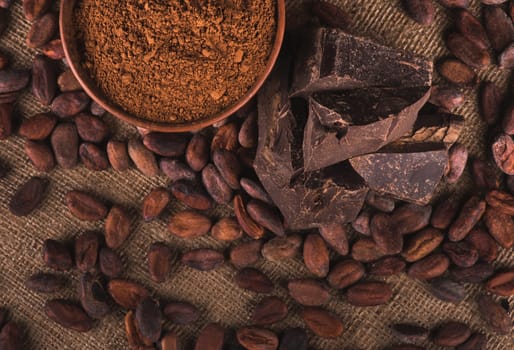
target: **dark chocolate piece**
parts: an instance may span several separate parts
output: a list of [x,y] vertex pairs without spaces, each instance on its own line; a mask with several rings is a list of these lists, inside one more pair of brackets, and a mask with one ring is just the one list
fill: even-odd
[[421,205],[428,204],[448,165],[448,151],[443,144],[422,143],[424,144],[416,144],[392,145],[387,148],[376,153],[359,156],[350,159],[351,165],[364,179],[370,188],[378,193],[390,195],[397,199]]
[[339,29],[315,28],[307,31],[302,37],[302,46],[298,51],[298,58],[295,65],[294,78],[291,90],[291,96],[308,96],[314,92],[334,90],[342,90],[375,87],[399,87],[403,88],[425,86],[430,86],[432,75],[432,63],[424,58],[413,54],[378,44],[368,39],[353,36]]
[[413,87],[408,89],[388,88],[371,88],[340,91],[313,95],[309,100],[309,117],[305,128],[303,150],[305,171],[313,171],[345,160],[357,155],[373,152],[394,141],[412,130],[419,111],[429,98],[429,87]]
[[258,97],[258,114],[259,140],[257,153],[254,163],[255,170],[264,187],[282,213],[289,229],[301,229],[317,227],[325,223],[344,223],[354,220],[361,208],[368,190],[360,176],[347,163],[342,163],[314,172],[304,172],[301,166],[303,162],[301,148],[303,133],[302,117],[298,114],[297,119],[293,113],[293,107],[288,95],[288,81],[290,62],[283,54],[273,72],[261,90]]

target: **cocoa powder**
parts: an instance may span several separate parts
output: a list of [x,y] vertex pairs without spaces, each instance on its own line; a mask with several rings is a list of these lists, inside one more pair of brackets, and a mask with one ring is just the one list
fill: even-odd
[[244,96],[263,72],[272,49],[276,26],[276,2],[272,0],[199,0],[187,2],[175,2],[149,1],[142,3],[136,0],[120,1],[83,0],[78,3],[74,15],[79,43],[84,53],[81,63],[109,99],[132,114],[146,119],[170,122],[181,122],[202,119],[213,115],[232,105]]

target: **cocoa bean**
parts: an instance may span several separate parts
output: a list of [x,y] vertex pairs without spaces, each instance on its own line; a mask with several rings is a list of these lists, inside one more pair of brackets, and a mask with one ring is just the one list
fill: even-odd
[[98,259],[100,270],[104,275],[110,278],[116,278],[120,276],[123,268],[123,263],[120,256],[113,250],[107,247],[100,248]]
[[371,213],[367,210],[362,210],[358,216],[351,224],[353,229],[359,233],[368,236],[372,235],[371,234],[370,229]]
[[510,269],[512,270],[507,270],[498,272],[489,279],[485,285],[485,288],[490,292],[497,295],[508,297],[514,295],[514,269]]
[[432,206],[420,206],[412,204],[407,204],[400,207],[393,212],[391,216],[391,223],[396,229],[399,233],[403,235],[412,233],[420,230],[427,226],[428,226],[432,211]]
[[45,143],[32,141],[28,140],[25,144],[24,149],[26,154],[33,164],[36,170],[44,172],[50,172],[55,166],[55,161],[53,153],[50,147]]
[[225,330],[219,325],[211,323],[206,325],[200,332],[196,341],[195,345],[194,350],[222,350],[224,342],[225,334]]
[[503,134],[498,136],[494,142],[491,147],[494,159],[497,165],[501,171],[509,175],[514,175],[514,142],[510,136],[505,134]]
[[30,78],[29,71],[25,70],[6,69],[0,71],[0,94],[4,94],[21,90],[27,86],[29,82]]
[[400,253],[403,247],[403,237],[393,224],[390,215],[379,213],[374,215],[370,223],[370,229],[371,235],[379,250],[385,255],[392,255]]
[[243,232],[236,219],[229,217],[224,217],[219,220],[211,229],[211,235],[218,240],[223,241],[233,241],[237,240],[242,237]]
[[428,280],[443,275],[448,269],[450,262],[447,256],[443,254],[437,253],[428,256],[416,262],[409,267],[407,271],[408,276],[415,279]]
[[79,281],[79,295],[81,304],[83,308],[90,317],[94,319],[101,319],[110,313],[111,309],[108,303],[108,296],[99,278],[89,273],[84,273]]
[[82,162],[87,169],[94,171],[103,171],[109,169],[109,162],[106,153],[98,146],[96,144],[85,142],[80,145],[79,150],[79,155]]
[[481,283],[486,280],[493,275],[494,271],[493,266],[488,263],[483,262],[479,262],[473,266],[467,268],[457,267],[452,267],[450,270],[450,277],[455,281],[463,283]]
[[211,221],[208,217],[204,215],[191,210],[186,210],[175,214],[169,219],[168,228],[169,232],[181,238],[190,239],[197,238],[204,235],[210,231],[212,225]]
[[87,332],[93,328],[93,321],[81,307],[70,301],[62,299],[54,299],[46,302],[44,309],[46,315],[53,321],[66,328],[79,332]]
[[405,271],[406,265],[405,261],[399,257],[394,256],[390,257],[385,257],[375,262],[370,263],[368,267],[368,271],[370,275],[381,276],[389,276],[398,274]]
[[319,232],[321,236],[330,247],[339,254],[343,256],[349,254],[349,246],[346,227],[343,225],[335,223],[330,224],[324,224],[319,227]]
[[207,164],[209,160],[209,145],[207,137],[203,134],[197,133],[190,140],[186,150],[185,157],[188,164],[190,168],[199,173]]
[[154,154],[144,146],[142,142],[138,139],[133,138],[128,143],[128,153],[138,170],[146,176],[151,177],[157,176],[159,173],[159,168]]
[[465,241],[458,242],[448,242],[444,243],[442,249],[446,255],[450,258],[451,262],[456,265],[462,267],[469,267],[474,265],[477,261],[479,257],[478,252],[475,248]]
[[271,331],[255,327],[245,327],[237,330],[236,335],[238,341],[245,349],[250,350],[276,350],[278,346],[279,342],[278,337]]
[[142,206],[142,215],[144,220],[148,222],[157,218],[160,216],[167,206],[171,199],[171,196],[167,189],[163,188],[157,188],[153,190],[144,198]]
[[[480,48],[470,41],[463,35],[459,33],[450,33],[446,40],[446,44],[451,53],[454,55],[465,64],[473,68],[480,69],[491,64],[491,58],[488,51]],[[453,76],[457,77],[461,74],[466,74],[469,79],[463,79],[464,75],[461,75],[461,78],[456,80],[465,84],[473,83],[469,78],[470,72],[466,70],[464,66],[458,66],[461,72]]]
[[78,91],[82,90],[82,87],[73,73],[70,69],[69,69],[59,75],[57,79],[57,85],[58,85],[61,92],[69,92]]
[[77,130],[75,125],[70,123],[63,123],[56,126],[53,131],[51,137],[51,145],[58,165],[65,169],[71,169],[78,163],[78,155],[79,143]]
[[262,255],[266,260],[274,262],[279,262],[283,260],[295,257],[299,252],[303,241],[301,236],[297,234],[281,237],[276,237],[270,240],[264,244],[261,251]]
[[234,283],[240,288],[248,290],[257,293],[262,293],[266,294],[271,293],[274,289],[273,283],[265,274],[258,270],[253,268],[244,268],[237,273],[234,278]]
[[485,201],[476,196],[473,196],[465,203],[458,215],[456,219],[451,225],[448,232],[448,236],[451,241],[459,241],[465,238],[474,226],[479,222],[483,215],[485,211],[486,205]]
[[124,171],[129,169],[130,165],[130,161],[127,149],[127,143],[120,141],[110,140],[107,144],[107,155],[110,163],[113,169],[117,171]]
[[219,204],[227,204],[232,200],[233,194],[232,190],[223,178],[219,172],[213,164],[209,164],[203,168],[201,176],[202,176],[202,182],[205,188],[214,201]]
[[274,205],[271,198],[260,184],[250,179],[246,178],[241,178],[240,183],[242,189],[251,197],[258,200],[270,205]]
[[180,180],[193,181],[196,179],[196,173],[186,164],[179,160],[167,158],[162,158],[159,163],[160,168],[165,175],[172,181],[170,182],[175,182]]
[[288,282],[288,286],[289,295],[297,302],[302,305],[307,306],[319,306],[325,304],[329,301],[331,297],[328,289],[325,285],[318,281],[313,279],[296,279]]
[[497,189],[500,187],[501,179],[498,175],[496,168],[492,163],[488,161],[484,161],[480,159],[475,159],[472,163],[472,167],[471,167],[473,178],[475,185],[478,189],[484,189],[488,190]]
[[346,294],[348,303],[355,306],[367,307],[368,306],[376,306],[386,304],[391,298],[393,294],[391,287],[387,284],[383,282],[360,282],[350,287],[349,287]]
[[100,240],[99,236],[96,232],[88,231],[78,237],[75,241],[74,245],[74,249],[75,265],[80,271],[85,272],[92,270],[95,266],[98,258],[100,244]]
[[501,93],[499,89],[495,83],[490,81],[486,81],[482,83],[480,91],[479,104],[481,115],[484,121],[489,125],[495,124],[499,117],[499,111],[502,99]]
[[45,44],[40,47],[40,49],[43,54],[51,59],[56,60],[61,60],[65,58],[64,48],[63,47],[61,39],[54,39]]
[[499,67],[505,69],[509,69],[514,68],[514,44],[511,44],[505,48],[498,57],[498,63]]
[[133,311],[130,311],[126,313],[124,321],[125,326],[125,330],[129,346],[133,349],[144,350],[149,350],[144,341],[139,331],[136,326],[135,315]]
[[195,249],[185,253],[181,258],[181,262],[185,265],[194,269],[202,271],[208,271],[216,269],[224,263],[224,258],[223,254],[215,250],[211,249],[203,249]]
[[463,344],[471,335],[471,331],[469,327],[465,324],[460,322],[452,322],[443,323],[434,333],[432,337],[432,340],[436,345],[448,347],[454,347]]
[[238,129],[235,123],[231,122],[220,127],[216,132],[212,140],[210,149],[212,154],[217,150],[222,149],[230,151],[236,151],[238,147]]
[[309,234],[306,238],[304,242],[303,253],[303,259],[306,266],[309,271],[316,276],[321,278],[326,277],[329,271],[330,260],[329,256],[329,252],[325,243],[321,236],[317,234]]
[[148,297],[143,299],[136,309],[135,316],[136,326],[139,331],[144,339],[150,341],[148,342],[154,343],[158,341],[161,335],[162,327],[162,316],[159,305],[154,299]]
[[477,250],[480,259],[486,262],[491,262],[495,261],[498,256],[498,246],[496,242],[485,230],[478,228],[474,228],[466,238],[466,242],[468,242],[473,248]]
[[28,21],[33,21],[41,16],[49,10],[52,4],[52,0],[23,0],[23,10],[25,17]]
[[457,304],[464,300],[466,296],[466,291],[464,285],[444,277],[439,277],[430,281],[429,292],[434,296],[440,300]]
[[459,9],[456,14],[456,18],[455,23],[456,27],[460,32],[464,36],[476,46],[481,49],[487,50],[491,46],[485,30],[480,21],[470,12],[464,9]]
[[34,57],[32,69],[32,81],[31,90],[33,95],[44,105],[49,105],[54,98],[57,91],[57,66],[53,60],[51,60],[45,56],[39,54]]
[[117,249],[122,246],[130,234],[130,230],[131,216],[128,211],[123,208],[119,206],[115,205],[110,210],[106,218],[105,223],[105,238],[106,244],[109,248],[113,249]]
[[242,147],[247,148],[253,148],[257,146],[258,137],[257,132],[258,127],[257,126],[257,113],[254,111],[252,111],[243,122],[239,131],[238,138],[239,143]]
[[72,214],[79,219],[85,221],[96,221],[101,220],[107,216],[108,210],[106,206],[102,202],[86,192],[72,190],[67,193],[65,197],[65,203]]
[[490,208],[485,211],[484,220],[489,233],[503,248],[509,249],[514,246],[514,222],[511,216],[500,212],[500,211]]
[[78,133],[82,140],[87,142],[96,143],[100,143],[104,141],[109,135],[110,131],[108,126],[99,118],[95,116],[85,113],[80,113],[74,118]]
[[307,307],[302,310],[300,317],[304,320],[306,325],[312,332],[318,336],[326,338],[335,338],[341,336],[344,330],[344,327],[341,320],[333,314],[321,308],[317,307]]
[[308,350],[308,338],[305,330],[301,328],[289,328],[284,331],[282,335],[280,340],[280,344],[278,350]]
[[2,140],[7,138],[12,135],[13,129],[13,108],[12,104],[1,104],[0,107],[0,140]]
[[501,191],[497,190],[492,190],[487,193],[486,198],[487,204],[493,208],[505,214],[512,216],[514,215],[514,196],[506,192]]
[[428,339],[429,335],[429,330],[423,327],[412,324],[402,323],[398,323],[400,324],[395,324],[391,326],[392,334],[401,341],[407,343],[420,343],[424,342]]
[[258,240],[253,241],[243,242],[239,244],[234,246],[230,251],[230,262],[238,269],[239,269],[253,265],[258,262],[261,258],[262,241]]
[[404,249],[402,255],[407,262],[414,262],[419,260],[427,256],[435,250],[442,242],[444,238],[443,234],[440,230],[432,228],[426,228],[412,236],[407,241]]
[[193,305],[189,303],[185,302],[173,302],[169,303],[164,307],[163,312],[164,315],[167,320],[174,324],[181,325],[185,325],[193,323],[197,321],[200,317],[200,313],[198,309]]
[[160,242],[156,242],[151,245],[148,252],[147,256],[148,270],[151,278],[154,282],[159,283],[163,283],[168,277],[171,271],[171,265],[174,258],[174,255],[170,247],[164,243]]
[[42,293],[55,293],[60,291],[64,289],[68,281],[62,276],[46,273],[37,273],[30,276],[25,282],[25,287],[35,292]]
[[285,231],[282,218],[279,212],[273,208],[269,206],[263,202],[253,199],[247,204],[247,211],[250,216],[256,223],[269,230],[278,236],[285,236]]
[[456,350],[486,350],[487,346],[487,340],[486,336],[480,333],[475,333],[470,336],[470,337],[466,342],[456,347]]
[[119,279],[111,279],[108,284],[108,291],[114,301],[119,305],[127,309],[135,310],[142,300],[143,300],[149,296],[149,292],[145,287],[138,283],[127,280]]
[[484,21],[486,30],[493,48],[497,52],[503,51],[514,39],[514,26],[512,21],[501,7],[493,6],[484,6],[483,11]]
[[226,182],[231,188],[236,190],[240,188],[240,184],[239,182],[241,171],[241,166],[238,157],[232,152],[228,151],[224,149],[219,149],[212,152],[212,159],[214,164],[223,178]]
[[167,133],[150,133],[143,137],[143,142],[146,147],[151,151],[158,155],[166,157],[179,157],[184,155],[188,142],[189,141],[185,134],[174,134],[171,136]]
[[458,182],[465,169],[467,163],[468,157],[468,151],[466,147],[462,144],[456,142],[449,150],[449,171],[446,175],[446,181],[451,184]]
[[0,348],[7,350],[18,350],[23,348],[23,334],[21,329],[19,325],[12,321],[8,321],[2,328],[0,332]]
[[335,289],[343,289],[359,281],[365,274],[365,268],[360,262],[350,259],[339,262],[333,266],[328,275],[327,280],[330,286]]
[[489,327],[492,330],[496,333],[501,335],[505,335],[510,334],[512,327],[512,321],[508,313],[500,304],[495,301],[490,297],[486,295],[479,296],[477,301],[478,305],[478,309],[482,318]]
[[444,230],[448,228],[460,209],[460,204],[455,198],[449,197],[439,203],[434,210],[430,220],[430,224],[435,228],[442,230]]
[[237,219],[241,227],[247,235],[254,239],[258,239],[264,236],[265,232],[264,228],[253,220],[250,216],[247,211],[241,195],[235,195],[233,202],[234,212]]
[[403,0],[404,7],[407,13],[413,20],[422,25],[426,25],[427,26],[432,24],[434,20],[435,14],[435,8],[431,0]]
[[450,111],[462,105],[465,101],[464,95],[461,90],[453,86],[445,87],[438,85],[433,85],[431,88],[431,93],[429,102],[435,105],[443,108]]
[[33,49],[41,47],[49,42],[58,30],[58,16],[54,13],[49,12],[43,15],[39,18],[34,21],[31,26],[27,34],[26,43],[28,47]]
[[50,136],[56,124],[57,120],[55,116],[49,113],[41,113],[33,116],[28,119],[23,120],[19,128],[18,133],[20,136],[30,140],[39,141],[44,140]]
[[288,310],[287,306],[284,301],[277,297],[272,296],[263,298],[255,307],[253,311],[252,315],[250,319],[251,324],[261,326],[265,325],[269,325],[285,320],[288,314]]
[[174,197],[184,204],[188,206],[193,209],[202,210],[207,210],[211,208],[213,204],[211,199],[208,195],[203,188],[194,183],[183,181],[185,180],[180,180],[173,183],[170,189]]
[[73,263],[72,254],[69,248],[63,243],[50,239],[44,241],[42,253],[44,262],[47,267],[60,271],[64,271],[69,270],[73,267]]
[[380,211],[387,213],[389,213],[393,211],[395,207],[395,200],[387,196],[377,194],[377,193],[373,191],[369,191],[365,199],[366,203],[372,207]]
[[375,261],[381,258],[383,254],[378,248],[377,244],[373,240],[368,238],[363,238],[365,239],[360,239],[356,241],[353,245],[351,249],[351,257],[355,260],[360,262],[367,263]]
[[[457,85],[464,86],[474,85],[477,81],[477,77],[473,69],[461,61],[457,59],[451,58],[446,58],[441,61],[437,64],[437,69],[439,73],[443,78],[449,82]],[[463,38],[462,40],[468,40]]]
[[33,177],[19,187],[9,202],[9,211],[16,216],[27,216],[37,209],[45,199],[47,195],[47,189],[49,185],[49,180],[38,177]]

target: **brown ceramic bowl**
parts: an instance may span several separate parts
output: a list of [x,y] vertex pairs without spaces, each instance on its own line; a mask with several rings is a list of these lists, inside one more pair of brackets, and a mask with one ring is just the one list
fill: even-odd
[[285,0],[277,0],[277,29],[273,48],[264,71],[257,79],[252,88],[236,103],[217,114],[197,121],[182,123],[160,122],[148,120],[129,113],[124,110],[119,106],[111,102],[98,87],[95,82],[80,65],[81,57],[75,37],[75,31],[73,23],[73,10],[77,0],[61,1],[60,10],[60,33],[66,58],[70,67],[83,89],[89,96],[110,113],[122,120],[136,126],[148,129],[153,131],[168,132],[180,132],[195,131],[213,124],[227,118],[248,103],[251,98],[256,94],[272,70],[277,59],[282,45],[285,29]]

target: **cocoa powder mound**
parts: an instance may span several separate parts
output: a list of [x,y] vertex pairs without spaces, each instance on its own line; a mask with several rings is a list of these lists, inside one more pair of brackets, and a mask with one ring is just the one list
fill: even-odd
[[152,0],[147,1],[133,0],[82,0],[77,3],[74,14],[77,36],[83,52],[82,64],[107,97],[129,113],[145,119],[178,123],[202,119],[213,115],[232,105],[245,95],[264,70],[273,45],[276,28],[276,0],[196,0],[174,1]]

